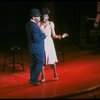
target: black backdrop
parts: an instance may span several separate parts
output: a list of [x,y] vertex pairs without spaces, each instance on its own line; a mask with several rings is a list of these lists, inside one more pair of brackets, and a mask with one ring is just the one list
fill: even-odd
[[[40,9],[44,7],[48,7],[54,11],[50,13],[52,14],[51,19],[55,22],[56,30],[57,34],[60,34],[64,32],[69,32],[70,34],[70,42],[73,44],[77,44],[77,46],[80,42],[80,38],[81,16],[87,15],[93,17],[95,16],[96,12],[97,3],[89,1],[91,2],[76,1],[78,2],[73,1],[69,2],[70,1],[1,1],[0,4],[0,42],[1,48],[2,48],[14,45],[21,45],[26,46],[27,44],[27,38],[25,30],[25,25],[28,20],[29,13],[32,8],[38,8]],[[52,5],[54,6],[49,6]]]

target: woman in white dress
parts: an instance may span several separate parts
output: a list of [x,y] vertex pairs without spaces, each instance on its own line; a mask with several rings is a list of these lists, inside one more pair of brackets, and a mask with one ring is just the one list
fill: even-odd
[[[53,22],[51,21],[49,21],[49,17],[50,11],[48,8],[44,8],[42,11],[42,19],[43,19],[39,24],[41,28],[42,31],[44,31],[42,32],[46,34],[46,39],[44,40],[45,52],[45,65],[50,65],[52,66],[50,67],[54,69],[54,79],[57,80],[58,80],[58,77],[56,69],[56,64],[58,61],[55,48],[53,40],[53,38],[56,39],[60,39],[65,37],[69,34],[64,33],[61,37],[61,35],[57,35],[55,32],[55,26]],[[42,76],[41,81],[44,82],[45,82],[44,65],[42,69]]]

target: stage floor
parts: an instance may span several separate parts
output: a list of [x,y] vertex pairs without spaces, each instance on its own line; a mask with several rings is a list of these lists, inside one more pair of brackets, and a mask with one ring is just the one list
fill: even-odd
[[29,69],[30,71],[29,62],[29,57],[27,52],[24,52],[23,54],[23,58],[25,71],[22,71],[20,65],[16,64],[16,68],[14,73],[12,70],[12,65],[7,66],[4,72],[3,69],[4,55],[1,51],[0,62],[0,98],[15,98],[19,99],[26,98],[24,99],[30,98],[28,99],[35,98],[100,98],[100,90],[96,91],[93,91],[93,89],[95,89],[100,88],[100,53],[98,52],[99,53],[89,50],[72,49],[66,49],[64,52],[64,63],[62,55],[58,54],[58,58],[59,62],[57,64],[57,71],[59,78],[58,82],[54,80],[54,76],[53,69],[51,69],[49,65],[45,67],[45,70],[46,82],[41,84],[40,86],[34,86],[28,83],[29,79],[29,74],[30,76]]

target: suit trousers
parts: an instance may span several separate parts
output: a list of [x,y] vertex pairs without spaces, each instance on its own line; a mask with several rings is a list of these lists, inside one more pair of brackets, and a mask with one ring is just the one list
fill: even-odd
[[38,78],[40,74],[40,72],[43,66],[44,62],[44,54],[32,54],[31,62],[30,69],[30,80],[34,82],[38,81]]

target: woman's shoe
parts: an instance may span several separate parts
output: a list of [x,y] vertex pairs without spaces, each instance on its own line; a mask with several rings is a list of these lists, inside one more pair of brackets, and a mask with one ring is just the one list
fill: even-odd
[[59,79],[57,75],[55,78],[54,76],[54,80],[58,80]]
[[45,82],[45,79],[41,79],[41,82]]

